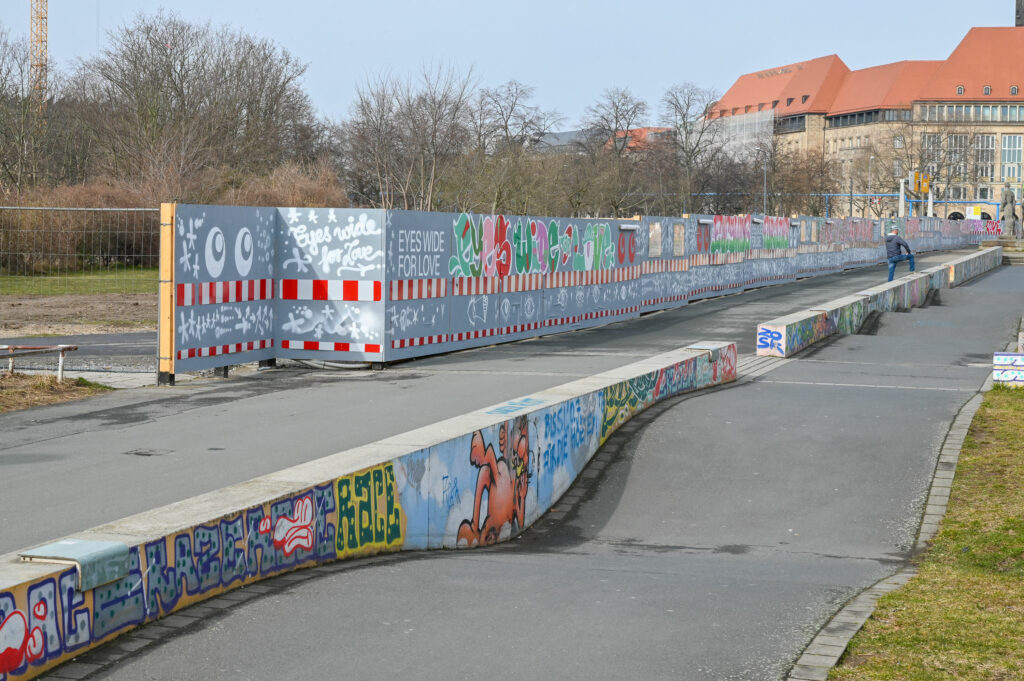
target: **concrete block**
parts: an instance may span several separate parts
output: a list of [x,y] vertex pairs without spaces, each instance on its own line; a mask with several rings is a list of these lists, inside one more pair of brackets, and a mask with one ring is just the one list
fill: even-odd
[[807,310],[775,319],[758,325],[757,334],[756,353],[760,355],[788,357],[836,332],[836,320],[824,312]]

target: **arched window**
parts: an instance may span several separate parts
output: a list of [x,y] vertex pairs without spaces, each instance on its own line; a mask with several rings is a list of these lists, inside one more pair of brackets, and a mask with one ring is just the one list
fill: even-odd
[[1014,85],[1016,86],[1011,86],[1010,90],[1010,94],[1014,96],[1018,95],[1018,86]]
[[956,94],[960,96],[964,95],[964,87],[962,86],[958,86],[957,89]]
[[984,95],[991,95],[991,87],[989,86],[984,86]]

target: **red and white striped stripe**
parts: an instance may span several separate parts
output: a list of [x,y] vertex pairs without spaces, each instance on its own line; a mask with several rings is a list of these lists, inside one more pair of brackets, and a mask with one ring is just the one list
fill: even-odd
[[639,312],[641,306],[632,306],[613,310],[598,310],[575,316],[549,319],[544,323],[548,326],[556,326],[576,324],[587,320],[594,319],[618,316]]
[[501,289],[501,280],[497,277],[460,277],[452,279],[452,295],[460,296],[463,295],[479,295],[500,293]]
[[642,273],[645,275],[688,271],[690,264],[687,258],[677,260],[660,260],[648,261],[642,265]]
[[447,334],[406,339],[392,340],[391,348],[396,349],[436,344],[447,342]]
[[293,340],[283,340],[281,343],[281,349],[334,352],[380,353],[382,346],[379,344],[367,344],[332,342],[304,341]]
[[280,279],[279,294],[280,299],[286,300],[361,301],[368,302],[382,300],[382,283],[378,281],[338,280],[308,280]]
[[648,299],[642,302],[644,306],[658,305],[668,303],[682,301],[688,299],[688,294]]
[[389,284],[389,300],[396,301],[420,299],[439,298],[447,296],[448,280],[441,278],[427,279],[392,280]]
[[179,307],[199,305],[244,302],[259,300],[270,300],[273,296],[273,279],[252,279],[231,281],[196,283],[178,283],[175,288],[175,304]]
[[499,327],[488,329],[480,329],[466,332],[454,333],[450,336],[453,342],[457,342],[475,339],[495,336],[515,334],[540,329],[544,324],[540,322],[527,324]]
[[196,358],[211,357],[265,349],[273,346],[273,339],[266,339],[264,340],[197,348],[182,349],[177,352],[177,359],[180,360]]
[[502,284],[503,292],[519,292],[537,290],[541,290],[545,288],[545,275],[541,274],[525,274],[523,275],[511,275],[502,279]]

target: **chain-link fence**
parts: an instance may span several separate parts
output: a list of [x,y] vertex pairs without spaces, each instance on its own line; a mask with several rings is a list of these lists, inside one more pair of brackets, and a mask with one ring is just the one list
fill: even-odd
[[158,281],[159,241],[159,208],[131,208],[0,207],[0,294],[47,294],[156,293]]

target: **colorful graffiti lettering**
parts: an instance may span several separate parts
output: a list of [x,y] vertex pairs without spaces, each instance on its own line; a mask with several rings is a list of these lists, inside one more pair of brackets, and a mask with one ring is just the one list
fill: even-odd
[[394,465],[390,462],[361,473],[339,479],[337,483],[338,501],[337,552],[339,558],[355,555],[365,555],[399,548],[403,541],[403,514],[395,483]]
[[993,372],[993,381],[998,383],[1017,384],[1024,384],[1024,370],[1008,369],[995,369]]
[[782,351],[782,340],[783,336],[782,332],[772,329],[764,327],[759,327],[757,334],[757,349],[762,349]]
[[[530,447],[528,423],[526,417],[518,417],[513,422],[510,433],[506,422],[499,426],[499,450],[503,456],[497,457],[492,443],[485,445],[482,431],[476,431],[471,437],[469,461],[479,469],[477,479],[472,518],[463,520],[457,532],[457,544],[467,546],[495,544],[500,539],[515,534],[526,525],[526,500],[529,484]],[[481,518],[485,492],[486,496],[486,516]]]
[[763,247],[767,249],[783,249],[789,247],[789,220],[785,217],[765,217],[762,227],[763,235]]
[[751,231],[751,216],[732,216],[714,215],[711,237],[711,251],[721,253],[743,252],[750,249]]
[[[0,674],[5,674],[13,672],[22,666],[23,661],[29,663],[41,659],[44,653],[44,642],[42,629],[36,625],[30,631],[27,618],[20,610],[14,610],[0,624]],[[47,606],[45,601],[40,601],[34,609],[36,619],[41,620],[45,619]]]
[[[312,550],[314,541],[313,516],[313,503],[311,497],[307,496],[298,501],[293,516],[284,516],[279,518],[273,532],[273,544],[276,549],[283,550],[285,556],[290,556],[298,549]],[[264,518],[260,525],[260,534],[269,533],[270,523],[270,518]]]
[[544,431],[547,435],[540,467],[549,471],[567,464],[572,453],[581,449],[594,434],[595,424],[593,420],[584,417],[584,408],[579,398],[556,406],[545,412],[543,420]]
[[614,385],[605,389],[605,406],[602,426],[601,443],[603,444],[610,435],[637,412],[653,401],[657,377],[653,374],[647,374]]
[[[577,271],[605,270],[615,265],[616,246],[611,225],[604,223],[589,223],[582,227],[570,224],[561,232],[559,222],[552,220],[547,224],[540,220],[518,217],[514,226],[504,215],[482,216],[475,222],[469,214],[463,213],[453,224],[453,254],[449,260],[448,270],[451,275],[467,277],[492,276],[502,277],[520,274],[545,274],[559,269]],[[630,260],[635,259],[635,242]]]

